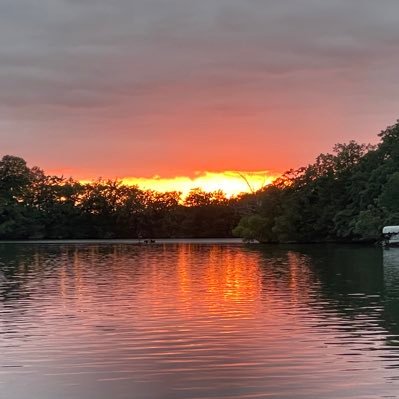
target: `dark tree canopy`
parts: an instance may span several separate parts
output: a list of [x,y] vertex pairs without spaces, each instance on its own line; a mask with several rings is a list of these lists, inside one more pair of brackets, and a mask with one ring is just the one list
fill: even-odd
[[162,193],[149,190],[142,190],[135,186],[127,186],[118,181],[98,180],[88,184],[82,184],[71,179],[47,175],[37,167],[29,168],[22,158],[6,155],[0,162],[0,239],[37,239],[98,238],[217,237],[228,237],[232,235],[232,229],[239,221],[239,214],[234,200],[226,198],[222,192],[207,193],[199,189],[193,190],[184,201],[180,192],[170,192]]
[[380,133],[381,142],[376,146],[359,144],[354,141],[334,146],[332,153],[320,154],[313,163],[308,166],[286,172],[272,184],[255,193],[241,195],[235,198],[226,198],[222,191],[206,192],[198,188],[192,190],[184,199],[179,192],[158,192],[125,185],[121,181],[99,180],[86,184],[62,177],[47,175],[38,167],[29,168],[23,158],[7,155],[0,160],[0,239],[125,238],[156,237],[175,238],[229,237],[234,234],[245,239],[266,242],[372,241],[379,240],[383,225],[399,224],[399,122]]
[[390,224],[399,224],[399,122],[380,133],[381,141],[377,146],[361,144],[351,141],[347,144],[337,144],[331,153],[319,155],[314,163],[297,170],[290,170],[262,191],[257,193],[257,205],[250,214],[243,217],[234,231],[236,235],[249,240],[257,239],[263,242],[292,242],[343,241],[375,241],[380,238],[382,226]]

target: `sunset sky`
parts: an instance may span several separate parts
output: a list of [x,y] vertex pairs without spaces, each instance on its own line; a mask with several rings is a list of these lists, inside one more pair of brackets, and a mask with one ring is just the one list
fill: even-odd
[[2,154],[18,155],[52,173],[71,175],[78,179],[105,178],[127,178],[188,179],[196,184],[198,176],[228,176],[224,171],[268,171],[264,176],[309,163],[321,152],[328,152],[335,143],[353,139],[363,142],[376,142],[378,132],[399,118],[399,2],[394,0],[17,0],[1,0],[0,5],[0,146]]

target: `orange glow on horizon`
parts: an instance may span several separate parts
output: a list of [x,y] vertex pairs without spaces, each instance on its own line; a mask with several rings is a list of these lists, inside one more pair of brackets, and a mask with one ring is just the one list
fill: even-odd
[[[187,195],[191,189],[199,188],[207,192],[222,190],[226,196],[231,197],[243,193],[248,193],[252,191],[256,191],[273,182],[280,174],[268,171],[256,171],[254,172],[242,171],[206,172],[197,172],[194,177],[182,176],[178,176],[171,178],[164,178],[159,176],[155,176],[151,178],[129,177],[124,177],[120,179],[125,185],[136,185],[143,189],[165,192],[175,191],[182,192],[183,196]],[[82,183],[89,183],[90,179],[81,180]]]

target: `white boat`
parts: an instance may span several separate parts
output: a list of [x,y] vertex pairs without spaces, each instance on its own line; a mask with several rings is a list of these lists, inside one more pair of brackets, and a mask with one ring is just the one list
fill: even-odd
[[383,229],[383,237],[385,245],[399,245],[399,226],[385,226]]

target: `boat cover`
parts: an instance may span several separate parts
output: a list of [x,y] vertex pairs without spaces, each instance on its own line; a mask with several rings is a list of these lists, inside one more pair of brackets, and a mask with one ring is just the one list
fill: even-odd
[[383,229],[383,234],[399,234],[399,226],[385,226]]

